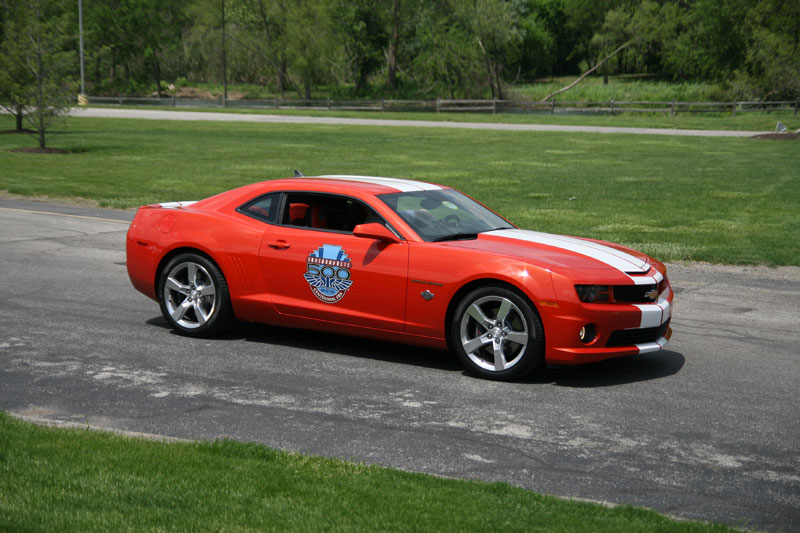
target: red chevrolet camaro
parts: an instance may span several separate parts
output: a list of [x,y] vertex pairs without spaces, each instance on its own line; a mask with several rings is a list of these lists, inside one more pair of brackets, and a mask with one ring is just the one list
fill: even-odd
[[141,206],[127,234],[127,270],[135,288],[159,303],[164,317],[180,334],[205,337],[219,332],[234,319],[374,338],[455,351],[468,371],[488,379],[508,380],[523,377],[545,363],[576,364],[661,350],[669,340],[672,294],[663,264],[639,252],[608,242],[521,230],[480,203],[451,188],[418,181],[364,176],[321,176],[267,181],[238,188],[197,202],[176,202]]

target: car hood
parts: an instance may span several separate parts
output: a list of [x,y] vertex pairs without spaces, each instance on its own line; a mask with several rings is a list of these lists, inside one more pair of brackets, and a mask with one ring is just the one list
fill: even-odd
[[616,274],[641,275],[648,273],[655,262],[644,254],[616,244],[600,241],[518,229],[503,229],[479,234],[476,240],[455,241],[451,244],[477,251],[516,258],[545,268],[560,272],[591,271],[598,275],[598,270]]

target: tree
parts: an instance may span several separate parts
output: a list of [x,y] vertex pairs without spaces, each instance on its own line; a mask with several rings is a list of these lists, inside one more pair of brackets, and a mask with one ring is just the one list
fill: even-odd
[[74,37],[70,32],[70,13],[63,11],[61,3],[51,0],[24,0],[17,3],[12,11],[6,6],[3,36],[3,62],[8,68],[0,79],[0,85],[8,88],[9,102],[16,108],[18,116],[24,112],[24,119],[36,133],[40,150],[46,148],[46,134],[53,121],[67,111],[77,91],[76,83],[71,75],[75,56],[73,47],[69,46]]
[[397,77],[399,45],[400,41],[401,11],[401,0],[393,0],[390,19],[390,35],[387,53],[387,80],[386,82],[387,88],[393,91],[398,89]]
[[380,5],[372,0],[337,0],[333,7],[336,13],[336,18],[331,17],[332,27],[332,33],[337,36],[337,40],[343,49],[347,69],[354,84],[354,91],[356,95],[361,95],[368,84],[369,76],[382,66],[384,60],[383,51],[389,42],[381,16]]
[[734,89],[739,96],[760,98],[764,100],[772,98],[792,99],[796,101],[800,99],[800,4],[796,2],[786,2],[779,0],[762,0],[747,13],[747,53],[743,66],[735,72]]
[[504,95],[502,79],[506,58],[514,56],[522,36],[517,25],[512,9],[511,4],[504,0],[472,0],[466,3],[467,10],[462,14],[469,23],[470,28],[481,52],[492,97],[502,99]]
[[302,86],[303,90],[302,97],[309,101],[312,96],[312,87],[316,84],[330,80],[330,73],[333,62],[332,57],[337,48],[331,32],[332,23],[331,18],[333,13],[329,3],[319,0],[296,0],[287,6],[287,60],[290,66],[289,71],[291,76],[297,76],[301,79],[297,86]]
[[12,12],[4,2],[0,7],[0,21],[2,21],[0,39],[0,104],[10,113],[15,116],[16,131],[20,132],[24,131],[23,122],[25,110],[28,100],[26,87],[30,86],[33,82],[30,72],[25,66],[23,58],[25,41],[21,37],[24,32],[22,17],[12,16]]
[[450,4],[437,5],[434,3],[418,11],[417,20],[415,55],[412,65],[416,82],[420,85],[422,92],[439,96],[443,91],[452,100],[458,95],[468,96],[479,96],[485,89],[483,71],[480,51],[467,24],[451,8]]

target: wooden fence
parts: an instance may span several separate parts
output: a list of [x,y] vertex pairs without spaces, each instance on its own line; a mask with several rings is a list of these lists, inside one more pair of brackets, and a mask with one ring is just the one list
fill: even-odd
[[604,102],[562,101],[539,102],[516,100],[448,100],[444,99],[428,100],[331,100],[239,99],[203,99],[170,97],[154,98],[122,97],[99,97],[93,96],[88,98],[91,104],[110,105],[183,107],[196,108],[203,107],[241,109],[294,109],[360,111],[416,111],[442,113],[446,112],[541,114],[579,115],[637,113],[662,113],[674,116],[680,113],[730,113],[734,116],[740,113],[772,111],[790,111],[797,115],[800,107],[800,101],[779,101],[757,102],[742,101],[728,102],[684,102],[616,101],[612,99]]

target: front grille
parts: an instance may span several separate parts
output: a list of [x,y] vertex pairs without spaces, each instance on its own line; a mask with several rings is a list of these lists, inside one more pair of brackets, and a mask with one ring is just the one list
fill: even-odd
[[613,347],[630,346],[638,344],[642,344],[656,341],[664,335],[667,330],[670,321],[668,319],[665,323],[658,327],[624,330],[619,330],[612,333],[606,345],[608,347]]
[[613,286],[613,297],[616,302],[633,303],[652,303],[654,300],[645,296],[649,292],[654,290],[657,286],[654,284],[649,284],[645,285],[617,285]]

